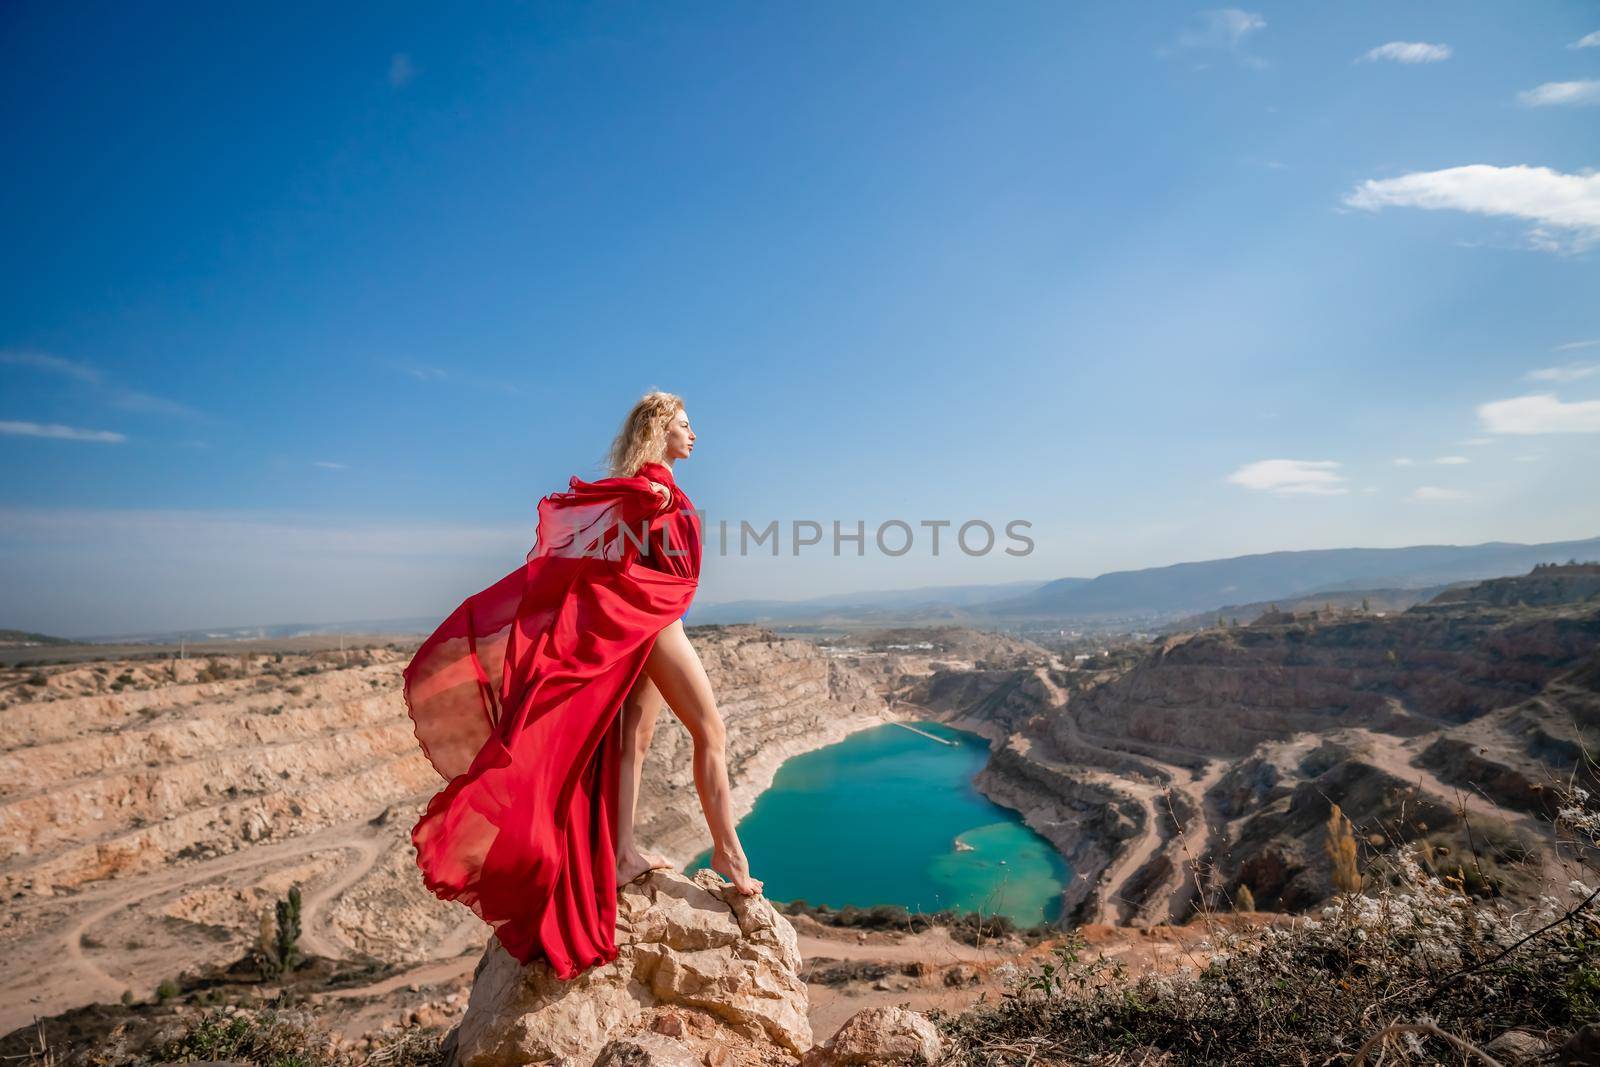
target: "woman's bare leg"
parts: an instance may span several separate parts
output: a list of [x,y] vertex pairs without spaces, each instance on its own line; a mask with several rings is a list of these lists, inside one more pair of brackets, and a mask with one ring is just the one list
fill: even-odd
[[726,761],[726,730],[701,660],[687,637],[680,619],[660,631],[644,669],[691,735],[694,743],[694,780],[714,844],[710,866],[748,896],[761,892],[763,882],[750,876],[747,860],[736,833]]
[[655,853],[640,852],[634,841],[636,810],[643,763],[648,752],[658,714],[663,701],[659,690],[646,674],[642,672],[625,699],[620,714],[622,740],[619,767],[619,800],[616,845],[618,886],[624,885],[651,869],[672,867],[670,861]]

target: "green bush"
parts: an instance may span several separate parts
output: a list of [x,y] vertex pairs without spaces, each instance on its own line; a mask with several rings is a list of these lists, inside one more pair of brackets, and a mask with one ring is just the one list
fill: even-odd
[[778,906],[788,915],[807,915],[826,925],[857,930],[919,932],[937,926],[945,927],[953,939],[968,944],[975,945],[1009,935],[1016,935],[1033,942],[1060,933],[1052,924],[1043,923],[1030,927],[1020,927],[1010,918],[1000,915],[985,915],[979,912],[959,913],[950,908],[935,912],[912,912],[902,906],[885,904],[866,907],[847,905],[835,909],[825,904],[812,905],[800,898]]

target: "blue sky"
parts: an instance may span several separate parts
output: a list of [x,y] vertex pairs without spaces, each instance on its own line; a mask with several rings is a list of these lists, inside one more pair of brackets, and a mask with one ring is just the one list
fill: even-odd
[[627,406],[652,385],[685,394],[700,443],[678,479],[711,522],[929,520],[1030,521],[1029,556],[931,554],[925,537],[907,555],[706,556],[699,601],[1077,575],[1277,549],[1581,538],[1600,532],[1600,7],[1548,4],[1104,4],[482,5],[464,13],[426,5],[5,5],[0,93],[10,164],[0,176],[0,624],[69,634],[438,614],[513,567],[531,542],[534,503],[574,474],[589,478]]

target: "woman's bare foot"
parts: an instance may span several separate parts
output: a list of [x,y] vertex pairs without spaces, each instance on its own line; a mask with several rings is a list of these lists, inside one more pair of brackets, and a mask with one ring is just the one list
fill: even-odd
[[672,867],[671,862],[658,854],[642,852],[635,849],[618,855],[617,866],[617,883],[619,887],[635,881],[651,870]]
[[746,895],[756,895],[762,891],[763,882],[750,876],[747,859],[742,853],[734,854],[714,850],[709,866],[713,870],[732,882],[739,891]]

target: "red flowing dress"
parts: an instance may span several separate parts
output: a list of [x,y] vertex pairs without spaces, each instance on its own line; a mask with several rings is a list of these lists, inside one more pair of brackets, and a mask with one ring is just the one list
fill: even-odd
[[[406,704],[425,755],[448,783],[431,801],[411,835],[425,884],[438,898],[461,901],[492,926],[503,946],[523,964],[546,958],[558,978],[571,980],[592,966],[616,959],[615,826],[619,802],[620,710],[661,630],[685,614],[697,587],[701,553],[700,519],[665,465],[647,462],[636,475],[588,482],[572,477],[569,492],[552,494],[539,501],[536,541],[523,566],[463,602],[420,647],[403,673]],[[649,480],[670,488],[667,505]]]

